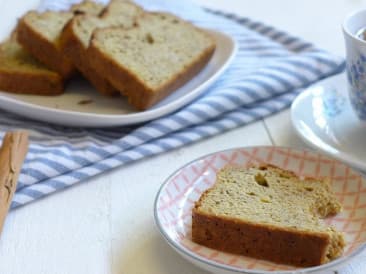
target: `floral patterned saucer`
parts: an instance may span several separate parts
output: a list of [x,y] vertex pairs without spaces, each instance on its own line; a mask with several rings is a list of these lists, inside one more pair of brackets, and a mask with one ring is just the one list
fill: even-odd
[[366,172],[366,147],[365,143],[366,137],[366,123],[359,120],[356,115],[350,103],[347,88],[347,80],[345,74],[340,74],[326,79],[315,84],[307,89],[298,96],[292,104],[291,113],[292,123],[297,133],[307,144],[351,165],[356,168]]

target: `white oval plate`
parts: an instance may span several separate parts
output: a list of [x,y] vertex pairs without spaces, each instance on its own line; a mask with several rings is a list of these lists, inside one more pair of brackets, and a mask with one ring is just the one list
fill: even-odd
[[[240,148],[223,151],[208,155],[191,162],[171,175],[162,186],[156,197],[154,208],[155,222],[165,240],[181,255],[198,266],[213,273],[247,273],[251,274],[266,273],[322,273],[326,270],[337,270],[340,266],[366,249],[366,182],[361,175],[342,163],[338,161],[307,150],[276,147],[253,147],[249,148]],[[343,211],[337,215],[325,220],[327,224],[331,225],[344,232],[346,241],[345,251],[342,257],[329,263],[317,267],[305,268],[298,268],[255,259],[243,256],[230,254],[208,248],[192,242],[191,237],[191,216],[192,208],[203,192],[214,184],[217,171],[226,165],[230,164],[246,166],[260,163],[269,163],[294,172],[299,176],[312,177],[330,177],[332,188],[343,207]]]
[[[209,62],[203,70],[187,83],[155,106],[145,111],[137,111],[127,104],[127,100],[121,97],[115,98],[106,97],[101,95],[91,86],[86,81],[80,80],[76,80],[71,83],[64,94],[57,96],[19,95],[2,92],[0,92],[0,108],[29,118],[46,122],[68,126],[91,127],[107,127],[134,124],[148,121],[170,113],[189,103],[203,93],[224,71],[232,60],[237,50],[236,42],[229,36],[223,33],[212,30],[207,30],[214,38],[216,42],[216,49],[214,54]],[[90,102],[85,104],[83,101]]]
[[361,122],[357,117],[350,104],[348,97],[346,74],[340,74],[321,81],[303,91],[294,101],[291,108],[291,115],[292,123],[297,133],[305,142],[313,147],[322,151],[361,170],[366,171],[366,147],[365,143],[366,133],[366,124]]

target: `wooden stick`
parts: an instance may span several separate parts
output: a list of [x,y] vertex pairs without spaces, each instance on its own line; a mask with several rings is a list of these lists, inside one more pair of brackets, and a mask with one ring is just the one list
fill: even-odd
[[15,192],[19,174],[24,160],[28,150],[28,133],[23,131],[18,131],[16,132],[12,132],[6,133],[3,139],[2,145],[0,149],[0,233],[1,233],[5,219],[11,203],[13,196]]

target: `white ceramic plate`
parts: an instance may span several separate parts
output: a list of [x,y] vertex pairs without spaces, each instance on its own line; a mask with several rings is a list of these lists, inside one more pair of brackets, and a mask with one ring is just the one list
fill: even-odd
[[366,147],[365,143],[366,133],[366,125],[358,119],[351,106],[348,98],[346,76],[345,74],[340,74],[326,79],[310,87],[300,94],[295,100],[292,105],[291,112],[291,117],[294,128],[301,138],[308,144],[342,161],[344,161],[357,168],[366,171]]
[[[362,176],[341,162],[311,151],[277,147],[253,147],[249,148],[240,148],[219,152],[205,156],[190,163],[180,169],[170,176],[162,186],[156,197],[154,211],[156,224],[165,240],[180,254],[191,262],[204,269],[217,274],[250,273],[269,273],[273,274],[286,273],[331,273],[323,271],[336,271],[340,266],[366,249],[366,181]],[[294,172],[300,176],[311,177],[330,177],[332,188],[343,207],[343,211],[335,216],[325,220],[327,224],[331,225],[344,232],[346,241],[346,246],[342,257],[322,266],[307,268],[297,268],[242,256],[225,253],[196,244],[191,239],[191,214],[193,206],[203,192],[214,184],[216,171],[228,164],[247,166],[258,163],[269,163]]]
[[[64,94],[59,96],[48,96],[18,95],[0,92],[0,108],[33,119],[68,126],[93,127],[106,127],[132,124],[144,122],[157,118],[170,113],[189,103],[203,93],[225,70],[235,55],[237,48],[236,42],[229,36],[223,33],[212,30],[207,31],[215,38],[217,47],[213,56],[205,68],[191,80],[155,106],[145,111],[137,111],[130,107],[124,98],[110,98],[102,96],[92,87],[86,81],[80,80],[71,83]],[[88,104],[81,104],[84,100]]]

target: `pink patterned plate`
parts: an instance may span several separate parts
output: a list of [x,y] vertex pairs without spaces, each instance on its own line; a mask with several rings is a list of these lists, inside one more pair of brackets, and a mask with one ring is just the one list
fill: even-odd
[[[325,270],[331,270],[336,271],[340,266],[366,249],[366,182],[360,174],[341,162],[311,151],[290,148],[274,147],[251,147],[223,151],[208,155],[191,162],[177,171],[162,185],[155,202],[155,221],[162,235],[173,248],[184,257],[193,263],[204,269],[214,273],[303,273],[321,272]],[[258,163],[269,163],[293,171],[300,176],[317,177],[329,177],[332,183],[332,187],[343,206],[343,212],[334,217],[329,218],[325,221],[345,233],[346,243],[344,255],[340,258],[322,266],[307,268],[300,268],[272,263],[243,256],[230,254],[207,248],[191,241],[191,211],[194,204],[205,190],[213,185],[215,181],[215,175],[218,170],[226,165],[231,164],[246,166]]]

